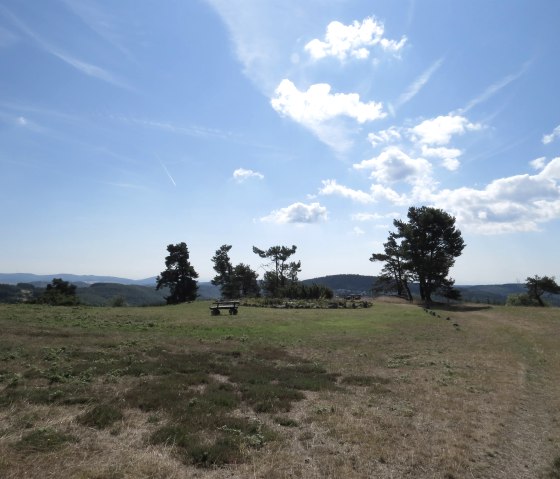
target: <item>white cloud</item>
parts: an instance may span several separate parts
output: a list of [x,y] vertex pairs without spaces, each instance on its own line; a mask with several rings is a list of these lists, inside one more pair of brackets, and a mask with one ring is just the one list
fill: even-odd
[[313,125],[341,116],[345,116],[355,119],[359,124],[386,117],[381,103],[373,102],[364,103],[360,101],[360,96],[356,93],[331,93],[331,85],[324,83],[311,85],[307,91],[300,91],[289,79],[283,79],[275,91],[275,96],[271,101],[272,107],[278,112],[291,118],[297,122],[307,125]]
[[401,138],[400,130],[393,126],[388,129],[380,131],[376,133],[368,133],[368,139],[373,147],[377,146],[381,144],[387,144],[393,142],[400,141],[402,137]]
[[272,212],[268,216],[261,218],[261,221],[280,224],[293,223],[305,223],[303,224],[317,223],[321,221],[326,221],[328,217],[328,213],[326,208],[317,203],[306,204],[299,202]]
[[460,149],[443,147],[431,148],[425,145],[422,145],[422,155],[428,157],[441,159],[443,167],[450,171],[454,171],[458,169],[460,165],[458,158],[462,153]]
[[258,172],[254,171],[250,169],[238,168],[233,172],[233,177],[237,182],[241,183],[251,178],[255,178],[260,180],[264,179],[264,175]]
[[560,186],[557,181],[560,177],[560,157],[551,160],[537,175],[518,175],[495,180],[482,189],[469,188],[465,187],[453,190],[446,189],[431,195],[429,201],[435,205],[453,213],[457,218],[459,225],[471,231],[486,234],[494,234],[538,230],[540,223],[560,218]]
[[406,195],[400,195],[392,189],[378,184],[373,184],[370,189],[370,194],[361,190],[355,190],[343,185],[338,184],[336,180],[322,180],[323,186],[319,191],[319,195],[331,195],[343,197],[359,203],[366,204],[374,203],[380,201],[385,200],[398,205],[406,204],[408,201]]
[[472,123],[464,116],[450,114],[445,116],[439,116],[433,119],[426,120],[414,127],[410,131],[413,139],[423,144],[440,145],[447,145],[451,140],[452,136],[462,134],[468,131],[481,129],[481,125]]
[[359,59],[363,59],[368,58],[370,52],[368,48],[378,45],[384,50],[395,53],[401,50],[406,42],[406,37],[402,37],[399,41],[391,40],[383,37],[384,33],[384,25],[372,17],[364,19],[363,22],[355,21],[350,25],[345,25],[340,22],[336,21],[331,22],[327,27],[324,42],[316,38],[305,45],[305,50],[309,52],[310,56],[315,60],[324,58],[330,56],[337,58],[342,61],[350,56]]
[[542,143],[544,144],[548,144],[552,142],[557,138],[560,137],[560,125],[556,126],[553,131],[549,134],[544,135],[542,139]]
[[355,190],[338,184],[336,180],[322,180],[323,186],[319,191],[319,194],[324,195],[334,195],[343,197],[359,203],[371,203],[375,201],[373,197],[368,193],[364,192],[360,190]]
[[387,148],[378,156],[353,165],[354,168],[360,170],[372,170],[371,177],[383,183],[391,183],[401,181],[405,181],[411,183],[415,183],[420,179],[424,179],[430,176],[432,167],[430,162],[422,158],[412,158],[397,147],[392,146]]
[[357,227],[357,226],[353,228],[352,232],[354,236],[363,236],[365,233],[365,231],[359,227]]
[[543,169],[546,163],[546,157],[540,157],[533,160],[529,163],[534,169],[539,170]]

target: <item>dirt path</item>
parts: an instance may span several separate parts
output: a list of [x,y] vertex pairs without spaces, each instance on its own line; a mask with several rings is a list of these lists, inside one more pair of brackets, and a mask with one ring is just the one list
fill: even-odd
[[513,407],[511,411],[500,423],[501,428],[497,433],[483,467],[471,471],[474,478],[516,479],[559,478],[560,471],[556,470],[556,475],[552,475],[554,460],[560,456],[560,380],[558,373],[560,366],[557,343],[554,331],[538,331],[529,323],[520,322],[518,331],[512,333],[526,338],[529,330],[532,337],[531,343],[518,363],[519,385],[517,397],[512,401]]

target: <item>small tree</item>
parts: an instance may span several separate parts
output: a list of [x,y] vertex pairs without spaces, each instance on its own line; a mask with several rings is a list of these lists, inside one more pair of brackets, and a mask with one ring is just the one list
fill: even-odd
[[234,280],[241,297],[255,296],[255,297],[260,295],[260,288],[258,284],[258,273],[253,270],[247,265],[240,263],[234,267]]
[[267,250],[261,250],[253,245],[253,252],[262,258],[270,260],[267,266],[272,268],[265,272],[263,278],[263,289],[267,291],[272,296],[278,297],[282,295],[285,287],[297,283],[297,273],[301,271],[301,261],[287,263],[287,260],[296,252],[297,248],[294,244],[292,247],[280,246],[272,246]]
[[76,294],[76,286],[59,278],[54,278],[51,283],[47,285],[44,293],[38,298],[38,302],[45,304],[56,305],[74,305],[79,304],[79,299]]
[[215,270],[217,274],[211,281],[212,284],[220,287],[222,297],[229,298],[237,298],[239,294],[239,289],[235,283],[234,278],[233,269],[234,269],[228,254],[232,247],[231,245],[226,245],[224,244],[217,250],[212,258],[214,265],[213,269]]
[[221,297],[233,299],[248,296],[258,296],[260,291],[257,280],[258,274],[247,265],[241,263],[233,267],[228,253],[232,247],[231,245],[222,245],[215,253],[212,259],[217,275],[211,280],[211,283],[220,287]]
[[156,290],[167,286],[170,291],[170,295],[166,299],[168,304],[177,304],[196,299],[198,287],[196,279],[199,275],[189,261],[189,252],[186,243],[182,242],[175,245],[171,244],[166,247],[169,254],[165,259],[166,270],[160,273],[156,280]]
[[539,306],[545,306],[542,296],[546,293],[551,294],[560,294],[560,286],[556,282],[554,277],[543,276],[543,277],[536,275],[533,277],[527,277],[525,284],[528,292],[527,293],[529,297],[537,302]]

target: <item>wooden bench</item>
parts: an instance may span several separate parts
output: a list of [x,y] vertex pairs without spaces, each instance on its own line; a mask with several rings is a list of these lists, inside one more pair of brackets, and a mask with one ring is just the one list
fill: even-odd
[[212,316],[220,315],[221,310],[228,310],[230,315],[237,315],[239,305],[239,301],[216,301],[209,307]]

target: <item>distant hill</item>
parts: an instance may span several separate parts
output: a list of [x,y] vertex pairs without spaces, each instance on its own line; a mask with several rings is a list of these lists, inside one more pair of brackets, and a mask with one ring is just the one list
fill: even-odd
[[331,275],[304,280],[301,282],[307,285],[315,284],[325,286],[333,290],[337,295],[346,294],[363,294],[361,295],[371,294],[372,286],[376,280],[376,276],[369,276],[354,274],[340,274],[336,275]]
[[[39,275],[24,273],[16,273],[12,274],[0,273],[0,302],[19,302],[23,300],[30,300],[41,293],[44,288],[55,278],[60,278],[78,286],[77,293],[83,303],[93,305],[109,305],[118,297],[122,297],[127,304],[133,306],[164,304],[167,291],[155,291],[156,276],[139,280],[108,276],[63,274]],[[350,294],[370,295],[376,277],[356,274],[339,274],[307,279],[301,282],[307,285],[316,284],[325,286],[333,290],[339,296]],[[505,304],[508,295],[526,293],[525,285],[518,283],[508,283],[499,285],[457,285],[464,301],[488,304]],[[199,282],[199,299],[216,299],[220,297],[220,289],[209,282]],[[560,306],[560,295],[548,295],[543,299],[552,305]],[[418,286],[412,283],[411,288],[413,295],[418,296]]]
[[92,284],[95,283],[108,283],[129,284],[155,286],[156,280],[156,276],[138,280],[109,276],[84,275],[66,274],[65,273],[57,274],[39,275],[28,273],[0,273],[0,284],[37,283],[43,283],[47,284],[51,282],[53,278],[60,278],[73,284],[84,283]]

